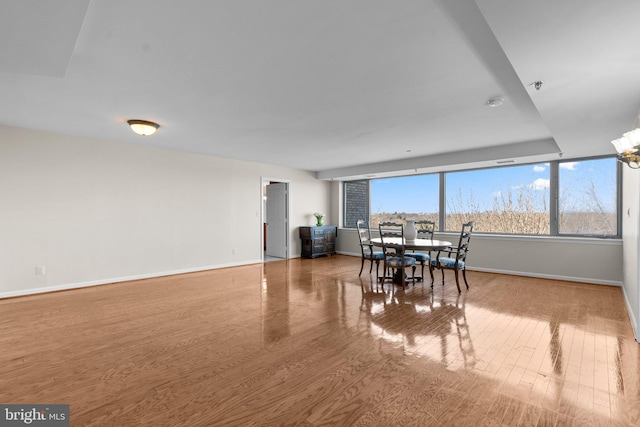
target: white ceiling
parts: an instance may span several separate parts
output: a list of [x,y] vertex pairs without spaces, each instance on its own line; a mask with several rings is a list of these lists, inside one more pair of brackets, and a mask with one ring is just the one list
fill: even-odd
[[[127,142],[317,171],[320,179],[391,174],[408,170],[422,172],[492,165],[501,160],[526,162],[570,158],[614,153],[610,140],[629,130],[640,107],[640,49],[637,24],[639,0],[551,0],[521,1],[493,0],[180,0],[56,0],[0,0],[0,124]],[[138,137],[127,128],[126,119],[153,120],[162,126],[154,137]],[[488,98],[503,96],[504,105],[492,108],[484,105]],[[545,80],[539,91],[529,84],[537,80]]]

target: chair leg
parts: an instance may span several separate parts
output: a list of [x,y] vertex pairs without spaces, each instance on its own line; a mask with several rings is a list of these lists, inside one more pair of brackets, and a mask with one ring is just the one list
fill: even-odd
[[463,272],[463,276],[465,284],[467,289],[469,289],[469,286],[467,282],[466,273],[466,268],[465,268],[461,271]]
[[[378,279],[379,275],[379,260],[376,260],[376,276]],[[372,264],[373,266],[373,263]]]
[[445,281],[444,270],[445,269],[441,268],[442,278],[442,284],[444,287]]
[[429,270],[431,279],[431,288],[433,288],[434,282],[434,275],[433,273],[434,269],[433,264],[432,266],[430,262],[429,266]]
[[460,285],[459,285],[458,268],[454,269],[455,275],[455,279],[457,288],[459,293],[461,293]]
[[361,268],[359,274],[360,277],[363,270],[365,259],[366,258],[362,257],[361,264]]
[[377,277],[378,281],[379,281],[384,284],[384,282],[386,275],[386,260],[383,264],[383,276],[379,276]]
[[370,270],[369,274],[373,273],[372,272],[373,263],[373,259],[370,259]]

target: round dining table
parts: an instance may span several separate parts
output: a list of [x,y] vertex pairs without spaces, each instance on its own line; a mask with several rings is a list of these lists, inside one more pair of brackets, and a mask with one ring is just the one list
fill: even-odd
[[[413,250],[425,252],[442,250],[449,247],[453,244],[449,241],[430,239],[423,239],[419,238],[414,240],[404,239],[400,237],[385,237],[384,239],[386,246],[396,249],[400,249],[404,245],[404,250]],[[402,284],[409,280],[414,281],[414,277],[403,276],[399,269],[393,277],[394,284]],[[372,238],[371,243],[376,246],[383,247],[382,238],[378,237],[379,238]],[[418,279],[425,280],[422,277]]]
[[[452,243],[448,241],[431,239],[425,239],[417,238],[419,239],[412,240],[404,239],[404,244],[405,250],[418,250],[429,251],[446,249],[452,245]],[[397,237],[386,237],[385,240],[387,246],[396,247],[401,247],[403,242],[403,238]],[[372,238],[370,242],[376,246],[382,246],[382,238]]]

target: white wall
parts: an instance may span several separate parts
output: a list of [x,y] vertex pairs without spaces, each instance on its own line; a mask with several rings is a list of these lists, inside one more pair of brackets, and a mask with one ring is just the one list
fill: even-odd
[[[290,208],[291,256],[300,256],[300,245],[297,226],[313,224],[312,212],[327,212],[326,222],[331,223],[330,183],[316,180],[314,174],[307,171],[92,139],[0,126],[0,297],[161,274],[259,262],[261,258],[261,176],[290,181]],[[45,266],[45,275],[35,275],[36,266]]]
[[640,206],[640,171],[630,169],[627,166],[623,166],[623,210],[622,214],[623,220],[623,240],[624,244],[623,265],[624,276],[623,281],[623,286],[625,297],[627,301],[628,309],[635,331],[636,340],[640,340],[640,303],[639,280],[640,275],[638,257],[640,252],[639,250]]

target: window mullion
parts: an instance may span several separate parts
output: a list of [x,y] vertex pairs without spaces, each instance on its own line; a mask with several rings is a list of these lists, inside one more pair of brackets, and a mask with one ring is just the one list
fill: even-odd
[[558,168],[559,166],[557,161],[549,162],[550,168],[550,184],[549,188],[550,192],[549,208],[550,218],[550,229],[549,231],[551,236],[557,236],[559,233],[559,205],[558,201],[559,193],[559,177]]
[[439,175],[439,222],[438,231],[446,231],[446,172],[440,172]]
[[622,237],[622,229],[623,221],[622,217],[623,203],[623,191],[622,193],[623,178],[622,163],[618,160],[616,163],[616,208],[617,212],[616,219],[617,225],[616,230],[616,234],[618,237]]

